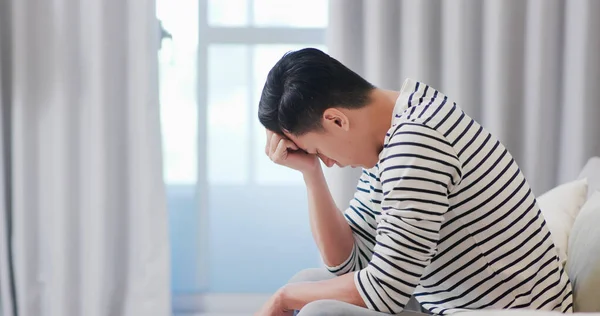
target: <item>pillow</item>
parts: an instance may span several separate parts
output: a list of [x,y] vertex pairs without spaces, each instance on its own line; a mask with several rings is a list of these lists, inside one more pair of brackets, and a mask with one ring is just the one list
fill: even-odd
[[576,218],[587,197],[587,179],[583,179],[564,184],[557,187],[540,196],[537,200],[555,245],[558,249],[560,259],[564,267],[567,259],[568,243],[569,234]]
[[580,213],[576,219],[569,239],[567,269],[567,273],[572,283],[574,295],[574,311],[579,312],[600,312],[600,301],[597,294],[600,290],[600,229],[598,229],[598,223],[600,223],[600,191],[596,191],[584,205]]
[[591,157],[588,161],[582,170],[579,176],[579,179],[587,178],[588,184],[588,199],[595,190],[600,190],[600,157]]

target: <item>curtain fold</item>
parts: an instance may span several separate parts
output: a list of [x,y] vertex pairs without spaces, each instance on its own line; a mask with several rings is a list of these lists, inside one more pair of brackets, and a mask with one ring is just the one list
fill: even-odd
[[11,110],[9,105],[11,98],[11,84],[9,78],[12,53],[8,44],[11,40],[10,24],[11,26],[10,7],[7,1],[2,1],[0,4],[0,40],[0,75],[0,147],[2,151],[0,155],[0,315],[11,316],[15,314],[16,296],[12,250],[12,232],[11,221],[12,217],[11,160],[11,126],[10,122]]
[[[600,154],[600,29],[600,21],[594,17],[600,10],[600,2],[592,0],[492,0],[480,1],[458,0],[441,1],[349,0],[330,0],[330,25],[328,37],[328,48],[331,55],[343,62],[376,85],[388,89],[399,89],[404,79],[410,77],[430,84],[451,97],[472,117],[497,136],[511,152],[527,177],[535,193],[540,194],[560,183],[574,179],[587,159]],[[333,169],[327,172],[329,182],[343,207],[347,205],[355,186],[357,171]]]
[[169,315],[171,309],[166,200],[162,176],[157,69],[158,29],[153,1],[10,0],[10,47],[12,59],[10,64],[2,63],[3,81],[10,81],[10,96],[2,105],[10,107],[11,173],[11,200],[12,254],[16,295],[15,311],[21,316],[70,315]]

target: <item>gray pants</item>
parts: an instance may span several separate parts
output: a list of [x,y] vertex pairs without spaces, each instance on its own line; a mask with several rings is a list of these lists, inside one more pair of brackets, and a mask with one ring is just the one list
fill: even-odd
[[[358,306],[334,300],[319,300],[308,304],[296,315],[301,316],[384,316],[389,314],[372,311]],[[306,269],[296,274],[288,283],[303,282],[311,282],[331,279],[336,276],[324,268],[317,268],[315,269]],[[397,315],[406,316],[423,316],[430,313],[426,310],[421,308],[420,304],[412,296],[402,313]]]

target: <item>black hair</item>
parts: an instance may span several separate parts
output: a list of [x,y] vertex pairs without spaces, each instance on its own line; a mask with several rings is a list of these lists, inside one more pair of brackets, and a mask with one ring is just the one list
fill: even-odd
[[258,116],[261,123],[268,129],[281,135],[285,131],[297,136],[322,128],[322,116],[325,110],[332,107],[336,107],[354,109],[364,107],[369,101],[369,94],[375,87],[370,83],[335,59],[315,48],[306,48],[300,50],[286,53],[274,66],[269,72],[264,86],[259,104]]

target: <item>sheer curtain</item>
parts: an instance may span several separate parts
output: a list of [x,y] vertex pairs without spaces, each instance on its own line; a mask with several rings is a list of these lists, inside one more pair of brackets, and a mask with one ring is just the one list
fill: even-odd
[[153,0],[122,0],[87,1],[71,0],[12,0],[0,2],[0,29],[2,125],[2,170],[0,198],[0,277],[4,315],[34,316],[57,315],[169,315],[171,307],[166,203],[162,174],[157,78],[158,28]]
[[[600,23],[597,14],[600,10],[600,0],[493,0],[481,1],[459,0],[437,1],[357,0],[331,0],[328,45],[330,53],[380,87],[398,90],[404,78],[409,77],[428,83],[455,99],[463,109],[501,139],[511,152],[525,173],[534,191],[539,194],[562,182],[574,179],[588,158],[600,154]],[[329,170],[328,178],[337,202],[344,207],[351,197],[359,170]]]

